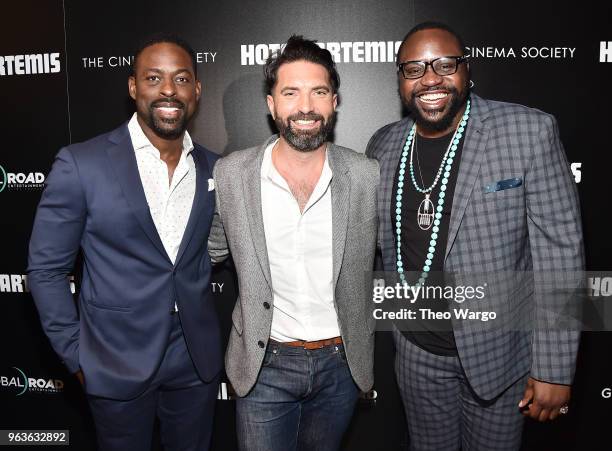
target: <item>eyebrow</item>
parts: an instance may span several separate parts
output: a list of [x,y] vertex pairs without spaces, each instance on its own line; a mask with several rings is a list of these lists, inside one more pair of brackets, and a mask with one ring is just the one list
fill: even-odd
[[[331,87],[324,85],[319,85],[311,88],[309,89],[314,90],[322,90],[331,91]],[[300,88],[298,87],[291,86],[287,86],[282,88],[281,88],[280,92],[284,92],[290,90],[300,90]]]
[[[193,75],[193,71],[191,69],[187,68],[180,68],[176,70],[169,73],[178,74],[183,72],[187,72]],[[148,68],[143,71],[148,72],[163,73],[165,72],[158,68]]]

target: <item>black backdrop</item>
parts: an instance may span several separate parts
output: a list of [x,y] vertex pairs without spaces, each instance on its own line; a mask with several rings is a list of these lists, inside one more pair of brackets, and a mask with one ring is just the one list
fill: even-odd
[[[151,32],[163,30],[181,33],[199,53],[199,71],[204,89],[199,111],[190,130],[196,141],[221,153],[259,144],[271,133],[263,92],[261,67],[257,62],[271,45],[284,42],[291,33],[303,34],[336,49],[341,80],[341,101],[334,141],[363,152],[370,135],[381,126],[401,118],[395,70],[387,51],[372,55],[372,42],[381,42],[381,48],[392,48],[414,24],[426,20],[442,20],[454,26],[464,37],[471,50],[475,92],[484,97],[526,104],[556,115],[568,157],[572,163],[581,198],[589,270],[611,270],[612,241],[609,236],[607,179],[612,161],[609,144],[612,61],[611,2],[568,2],[517,0],[510,2],[430,0],[355,0],[181,1],[81,2],[66,0],[22,0],[4,5],[0,33],[0,87],[2,92],[0,174],[0,307],[0,429],[18,428],[71,429],[71,450],[95,450],[93,428],[80,387],[62,367],[42,333],[24,275],[31,224],[44,179],[59,147],[110,130],[129,118],[133,108],[126,89],[133,44]],[[585,333],[582,340],[570,414],[552,424],[526,423],[523,449],[590,450],[611,448],[610,428],[612,401],[606,389],[612,386],[612,336],[606,333]],[[345,450],[405,450],[408,440],[393,374],[393,348],[387,333],[377,333],[376,388],[361,400],[344,445]],[[232,391],[221,385],[215,424],[214,450],[235,450]],[[218,269],[213,280],[218,311],[227,336],[235,294],[235,283],[230,266]],[[33,70],[23,55],[39,55],[41,60],[59,52],[59,72],[42,64]]]

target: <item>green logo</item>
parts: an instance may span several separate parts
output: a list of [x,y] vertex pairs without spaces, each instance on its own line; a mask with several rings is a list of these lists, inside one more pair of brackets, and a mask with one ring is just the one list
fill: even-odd
[[3,167],[0,164],[0,192],[2,192],[6,187],[8,182],[7,178],[7,174]]

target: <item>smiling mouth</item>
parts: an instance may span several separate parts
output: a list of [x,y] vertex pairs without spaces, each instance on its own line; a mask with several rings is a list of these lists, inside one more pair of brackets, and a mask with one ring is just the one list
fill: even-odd
[[182,108],[179,106],[158,105],[160,106],[154,106],[153,108],[157,113],[158,116],[163,120],[177,120],[181,114]]
[[164,112],[175,112],[180,110],[180,108],[176,107],[154,107],[158,110]]
[[427,92],[417,96],[420,101],[426,104],[435,105],[442,103],[450,94],[446,92],[428,93]]
[[316,127],[319,122],[318,120],[308,119],[299,119],[295,120],[290,121],[296,128],[301,129],[312,129]]

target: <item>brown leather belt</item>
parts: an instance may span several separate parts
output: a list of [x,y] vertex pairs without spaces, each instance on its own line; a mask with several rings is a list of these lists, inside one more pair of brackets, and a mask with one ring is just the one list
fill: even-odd
[[309,350],[320,349],[326,346],[342,344],[342,339],[339,335],[338,337],[315,341],[302,341],[302,340],[287,342],[283,342],[279,344],[295,347],[300,347]]

